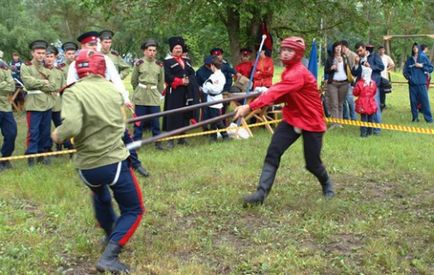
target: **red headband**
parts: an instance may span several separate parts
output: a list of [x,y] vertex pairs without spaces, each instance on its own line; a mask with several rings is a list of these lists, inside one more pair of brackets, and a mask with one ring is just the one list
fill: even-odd
[[84,44],[93,42],[97,43],[97,37],[95,36],[90,36],[85,38],[79,43]]

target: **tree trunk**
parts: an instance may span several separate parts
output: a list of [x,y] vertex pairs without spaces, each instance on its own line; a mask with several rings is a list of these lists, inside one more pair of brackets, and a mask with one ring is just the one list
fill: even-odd
[[234,64],[238,63],[239,59],[240,43],[240,15],[239,10],[232,7],[228,7],[226,10],[227,18],[228,19],[224,22],[228,33],[229,43],[232,58],[231,59],[232,64]]

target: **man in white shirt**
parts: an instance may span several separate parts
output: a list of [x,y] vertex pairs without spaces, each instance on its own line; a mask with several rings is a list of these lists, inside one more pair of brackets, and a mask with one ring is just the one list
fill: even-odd
[[[209,57],[211,60],[210,64],[210,68],[213,73],[211,75],[204,83],[202,88],[204,93],[207,94],[207,102],[211,102],[221,100],[223,99],[223,95],[222,95],[226,81],[225,77],[221,70],[222,62],[215,56]],[[208,120],[209,119],[220,116],[222,114],[223,104],[219,103],[214,105],[207,107]],[[222,120],[212,124],[211,125],[211,130],[220,129],[226,128]],[[230,139],[226,131],[222,131],[224,132],[220,132],[224,140]],[[217,134],[211,134],[211,141],[217,141]]]
[[[385,49],[382,45],[378,48],[378,52],[381,58],[385,68],[384,69],[381,73],[381,77],[389,80],[390,82],[389,71],[391,71],[395,66],[395,64],[391,57],[386,54],[385,53]],[[380,107],[382,111],[386,106],[386,93],[380,87]]]

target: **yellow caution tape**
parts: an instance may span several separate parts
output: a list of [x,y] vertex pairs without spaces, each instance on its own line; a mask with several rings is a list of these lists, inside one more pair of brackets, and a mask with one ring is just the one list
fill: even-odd
[[[361,126],[373,128],[377,128],[405,132],[410,133],[414,133],[427,134],[434,135],[434,129],[430,128],[426,128],[412,127],[407,126],[390,124],[378,123],[364,122],[355,120],[351,120],[334,118],[325,118],[326,122],[333,123],[337,123],[345,125],[356,126]],[[235,127],[229,127],[224,129],[220,129],[197,132],[169,137],[164,138],[159,141],[165,141],[178,139],[183,138],[188,138],[212,134],[230,130],[236,130],[246,128],[243,126],[239,126]],[[0,158],[0,161],[22,160],[23,159],[60,155],[76,153],[75,149],[71,150],[68,150],[53,152],[33,154],[29,155],[25,155],[6,157]],[[248,128],[260,127],[269,124],[277,124],[282,120],[280,119],[257,123],[249,124]]]

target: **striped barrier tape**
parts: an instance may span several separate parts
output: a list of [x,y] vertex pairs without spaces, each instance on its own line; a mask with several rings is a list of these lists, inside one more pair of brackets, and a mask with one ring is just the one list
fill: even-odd
[[[360,126],[390,130],[410,133],[414,133],[434,135],[434,128],[424,128],[390,124],[378,123],[364,122],[355,120],[351,120],[334,118],[325,118],[326,122],[333,123],[337,123],[345,125],[356,126]],[[161,139],[160,141],[176,140],[182,138],[188,138],[207,135],[221,132],[225,131],[232,130],[244,129],[246,127],[240,126],[230,127],[224,129],[220,129],[197,132],[169,137]],[[75,149],[71,150],[66,150],[54,152],[41,153],[28,155],[13,156],[0,158],[0,161],[7,161],[20,160],[24,159],[41,157],[62,155],[76,153]],[[247,125],[250,128],[258,127],[270,124],[275,124],[280,123],[281,119],[267,121]]]

